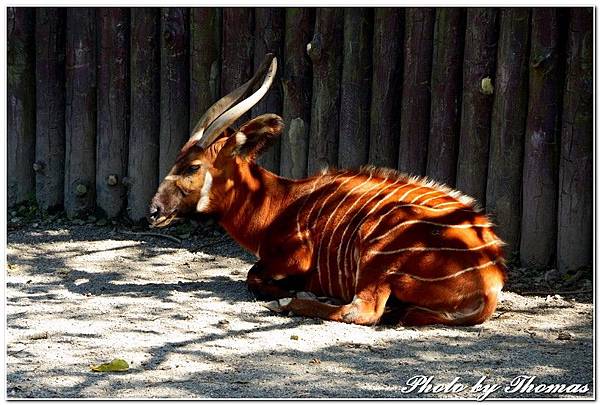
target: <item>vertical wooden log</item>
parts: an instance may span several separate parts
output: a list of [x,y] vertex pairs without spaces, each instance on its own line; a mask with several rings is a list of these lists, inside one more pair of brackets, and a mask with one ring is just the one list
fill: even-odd
[[561,152],[559,164],[558,238],[557,243],[558,270],[564,273],[592,263],[593,217],[593,196],[592,192],[593,162],[593,14],[593,8],[574,8],[569,11],[569,20],[566,81],[563,102],[561,145]]
[[530,10],[526,8],[506,8],[501,11],[500,23],[501,21],[498,49],[497,83],[495,91],[490,142],[490,153],[486,199],[486,209],[498,225],[498,234],[508,244],[507,252],[516,251],[519,247],[521,212],[521,190],[523,145],[527,113],[527,66],[528,62],[529,18]]
[[[255,40],[254,51],[254,69],[258,68],[263,61],[266,53],[272,53],[277,57],[279,62],[283,64],[283,57],[285,18],[285,8],[269,7],[271,8],[255,8],[255,31],[254,36]],[[282,111],[282,107],[281,70],[279,70],[270,89],[263,99],[252,109],[252,117],[267,113],[273,113],[281,115]],[[259,164],[267,169],[276,173],[280,173],[280,139],[278,138],[258,159]]]
[[440,8],[436,10],[431,83],[431,108],[429,142],[427,150],[427,176],[451,186],[455,185],[458,142],[460,126],[460,106],[462,79],[461,81],[464,35],[464,10],[457,8]]
[[306,44],[311,40],[314,24],[314,8],[287,8],[285,19],[285,41],[283,75],[282,85],[283,89],[283,117],[285,125],[281,145],[281,160],[280,165],[281,175],[294,178],[301,178],[307,176],[307,162],[310,124],[312,81],[312,67],[306,51]]
[[99,38],[98,63],[98,88],[96,185],[97,207],[103,211],[108,217],[116,217],[125,206],[126,190],[123,180],[127,173],[128,145],[129,76],[129,11],[125,8],[98,8],[97,13]]
[[64,186],[65,126],[65,45],[64,40],[65,10],[58,8],[39,8],[36,13],[36,162],[34,166],[36,173],[36,199],[40,208],[44,210],[52,210],[63,206]]
[[343,8],[318,8],[316,12],[314,37],[306,47],[313,66],[313,82],[310,137],[309,142],[308,173],[311,174],[328,166],[333,166],[337,165],[339,125],[339,108],[341,75],[343,57],[342,53],[343,29]]
[[35,174],[33,170],[33,165],[35,157],[35,129],[36,119],[35,106],[35,13],[33,8],[9,7],[7,13],[8,42],[7,47],[7,91],[8,95],[7,110],[8,129],[7,150],[7,203],[9,207],[20,202],[33,198],[35,190]]
[[400,131],[401,89],[402,81],[402,50],[404,27],[403,10],[398,8],[375,8],[374,13],[373,56],[373,70],[371,98],[369,157],[369,163],[378,166],[385,166],[391,168],[397,168]]
[[175,162],[175,158],[183,145],[189,138],[190,134],[189,127],[189,91],[188,24],[188,10],[184,8],[163,8],[161,17],[160,72],[160,146],[158,170],[159,180],[165,177]]
[[368,162],[369,148],[369,125],[372,67],[372,34],[373,14],[370,8],[346,8],[344,16],[344,48],[340,108],[340,127],[338,161],[338,165],[343,168],[352,167],[356,168]]
[[[254,60],[253,57],[254,51],[254,10],[251,8],[223,8],[222,59],[221,84],[221,95],[226,95],[240,86],[252,77]],[[248,120],[250,116],[247,112],[238,121],[241,125]]]
[[69,217],[74,217],[93,210],[95,206],[96,129],[96,17],[94,8],[67,8],[66,53],[66,117],[65,134],[66,138],[65,159],[65,211]]
[[547,266],[553,262],[556,245],[557,201],[557,182],[558,120],[560,113],[560,101],[559,97],[561,84],[558,10],[554,8],[534,8],[532,12],[531,35],[531,49],[529,61],[529,103],[524,147],[523,180],[522,190],[523,200],[523,211],[521,225],[520,257],[522,265],[528,266],[537,265]]
[[191,131],[204,113],[219,97],[221,61],[221,28],[222,16],[221,9],[207,7],[205,8],[191,8],[190,13],[190,116],[189,127]]
[[426,167],[430,112],[430,86],[433,43],[434,10],[430,8],[411,8],[406,11],[405,43],[404,58],[404,72],[402,98],[401,127],[398,167],[401,171],[424,176]]
[[489,141],[492,109],[493,105],[493,87],[495,74],[497,39],[497,10],[493,8],[468,8],[467,13],[465,43],[463,63],[463,88],[461,112],[461,122],[456,180],[456,187],[475,198],[483,205],[485,201],[486,185],[486,176],[488,165]]
[[131,8],[131,48],[130,71],[131,79],[130,102],[131,114],[129,138],[128,177],[127,185],[128,189],[127,208],[129,218],[137,222],[143,219],[147,215],[149,203],[158,186],[158,170],[160,127],[160,77],[157,73],[160,69],[160,9],[154,8]]

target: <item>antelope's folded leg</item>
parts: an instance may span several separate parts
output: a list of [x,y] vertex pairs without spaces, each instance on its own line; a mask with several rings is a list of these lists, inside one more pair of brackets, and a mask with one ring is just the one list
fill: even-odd
[[249,289],[258,300],[270,300],[294,296],[294,293],[283,287],[274,280],[266,275],[264,268],[260,262],[256,262],[248,272],[246,283]]

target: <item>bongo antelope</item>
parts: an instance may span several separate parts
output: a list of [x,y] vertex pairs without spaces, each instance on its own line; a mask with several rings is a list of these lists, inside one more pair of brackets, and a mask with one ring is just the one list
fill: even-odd
[[[274,114],[261,115],[247,122],[237,130],[231,125],[264,96],[275,76],[278,60],[269,55],[254,77],[242,86],[213,105],[201,118],[151,202],[149,220],[152,226],[165,227],[176,218],[195,212],[215,215],[223,228],[240,244],[259,258],[247,275],[247,287],[257,295],[278,300],[270,304],[272,309],[292,312],[298,315],[366,325],[377,323],[387,309],[404,325],[444,324],[449,325],[471,325],[483,322],[495,311],[498,295],[506,279],[501,240],[493,232],[493,225],[470,197],[427,179],[404,175],[393,170],[365,167],[358,170],[327,170],[307,179],[293,180],[277,176],[256,164],[255,159],[282,131],[282,119]],[[313,296],[326,296],[338,299],[342,304],[335,305],[317,300]],[[254,93],[252,88],[262,81]],[[306,292],[295,296],[294,291]]]

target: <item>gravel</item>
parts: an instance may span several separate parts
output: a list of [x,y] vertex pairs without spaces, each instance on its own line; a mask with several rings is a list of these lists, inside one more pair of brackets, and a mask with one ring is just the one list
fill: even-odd
[[[472,391],[477,384],[498,384],[489,397],[554,397],[593,398],[593,309],[590,297],[553,295],[525,296],[509,291],[504,293],[494,318],[480,326],[407,328],[393,325],[358,326],[272,313],[249,293],[243,280],[254,259],[218,232],[207,231],[178,244],[162,238],[119,233],[92,223],[84,225],[35,223],[9,230],[7,253],[7,397],[12,398],[353,398],[365,397],[420,398],[474,398],[482,393]],[[131,369],[121,373],[94,373],[89,365],[112,361],[116,358],[126,359]],[[535,377],[527,392],[509,392],[520,376]],[[569,388],[570,392],[544,393],[541,384],[580,384]],[[423,384],[411,389],[421,375]]]

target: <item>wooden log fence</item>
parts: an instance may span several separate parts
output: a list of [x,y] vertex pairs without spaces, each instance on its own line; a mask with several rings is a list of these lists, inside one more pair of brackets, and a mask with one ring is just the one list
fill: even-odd
[[562,273],[592,264],[593,9],[589,8],[388,8],[176,8],[8,8],[8,206],[32,200],[43,210],[63,209],[71,218],[92,214],[143,220],[150,199],[200,115],[216,100],[249,79],[267,51],[277,54],[280,68],[271,92],[245,118],[268,112],[282,114],[286,127],[280,141],[259,161],[273,172],[295,178],[311,175],[325,166],[357,167],[366,163],[398,169],[446,183],[476,198],[498,225],[513,260],[527,266],[557,266]]
[[97,38],[95,9],[69,8],[66,14],[66,103],[65,138],[65,158],[64,209],[69,217],[75,217],[92,211],[96,205],[96,138],[97,130],[96,126],[97,106],[97,73],[96,42]]
[[35,161],[32,166],[36,174],[36,197],[38,205],[45,210],[53,210],[62,205],[64,197],[65,125],[65,25],[65,16],[64,9],[56,8],[41,8],[36,11],[35,35],[36,43],[36,56],[35,60],[36,82],[35,90],[36,110],[36,124]]
[[8,94],[7,105],[8,136],[7,169],[10,174],[7,179],[7,200],[9,206],[28,199],[35,195],[35,176],[32,163],[35,159],[35,116],[36,112],[35,93],[35,10],[26,8],[9,8],[7,14],[7,27],[8,33],[7,56],[8,71],[7,78],[7,90]]

